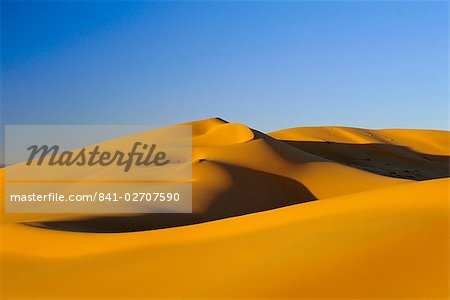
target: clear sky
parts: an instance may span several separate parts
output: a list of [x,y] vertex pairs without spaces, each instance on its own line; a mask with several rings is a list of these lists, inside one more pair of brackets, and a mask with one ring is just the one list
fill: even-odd
[[448,129],[448,1],[359,1],[213,2],[87,1],[2,1],[2,115],[4,124],[168,124],[219,116],[229,121],[244,123],[259,130],[268,131],[297,126],[336,125],[372,128],[423,128]]

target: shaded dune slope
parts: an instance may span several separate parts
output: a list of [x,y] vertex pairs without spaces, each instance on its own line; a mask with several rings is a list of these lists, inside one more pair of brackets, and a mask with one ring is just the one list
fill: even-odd
[[[301,183],[286,177],[217,162],[204,161],[197,166],[199,172],[206,174],[226,172],[224,179],[214,182],[204,182],[200,184],[194,183],[193,192],[195,196],[192,209],[197,213],[182,213],[146,214],[126,216],[103,216],[62,221],[27,223],[34,226],[68,231],[91,232],[124,232],[149,230],[188,225],[272,209],[305,202],[317,199]],[[218,191],[218,184],[223,184],[222,190]],[[217,186],[207,187],[208,184]],[[208,189],[212,190],[208,196]],[[259,196],[255,202],[255,195]]]

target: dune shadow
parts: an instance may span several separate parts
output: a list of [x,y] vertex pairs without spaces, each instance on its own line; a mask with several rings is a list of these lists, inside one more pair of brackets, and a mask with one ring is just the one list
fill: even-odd
[[433,155],[417,152],[407,147],[388,144],[379,144],[375,143],[369,144],[361,144],[339,143],[326,141],[322,142],[312,141],[296,141],[284,140],[282,141],[298,149],[324,158],[333,161],[377,174],[390,177],[417,180],[426,180],[447,177],[449,177],[450,156]]
[[290,178],[273,174],[219,162],[204,160],[201,164],[213,164],[225,170],[232,180],[231,185],[222,192],[203,203],[196,203],[197,199],[203,199],[199,193],[202,193],[201,181],[193,184],[193,207],[206,206],[207,208],[197,213],[168,213],[94,217],[72,220],[25,223],[26,225],[64,231],[69,231],[99,233],[115,233],[151,230],[190,225],[258,212],[316,200],[315,196],[302,184]]

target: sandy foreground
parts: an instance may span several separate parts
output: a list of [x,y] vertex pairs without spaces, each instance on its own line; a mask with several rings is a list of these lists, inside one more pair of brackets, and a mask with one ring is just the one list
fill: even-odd
[[[375,298],[380,299],[407,298],[446,299],[450,296],[449,257],[449,210],[450,182],[449,178],[450,133],[446,131],[397,129],[374,130],[340,127],[299,127],[265,134],[238,123],[229,123],[217,118],[188,123],[193,126],[193,214],[105,215],[5,214],[3,203],[0,228],[1,238],[1,299],[121,298],[196,299],[224,298],[229,299]],[[4,183],[4,168],[0,172]]]

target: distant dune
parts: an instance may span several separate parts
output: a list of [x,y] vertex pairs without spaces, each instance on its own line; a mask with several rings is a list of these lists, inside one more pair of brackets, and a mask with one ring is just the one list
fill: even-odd
[[386,176],[418,180],[436,179],[449,176],[450,135],[448,131],[426,130],[393,129],[381,130],[371,130],[343,127],[301,127],[272,132],[271,136],[283,141],[296,148],[337,162]]
[[2,296],[6,299],[38,297],[120,298],[127,299],[134,297],[169,299],[190,298],[230,298],[234,299],[267,298],[277,299],[288,298],[406,298],[443,299],[449,296],[449,181],[450,133],[446,131],[395,129],[375,130],[341,127],[299,127],[265,134],[244,125],[215,118],[190,123],[193,129],[193,214],[92,215],[70,214],[5,214],[2,207],[1,233],[2,237]]

